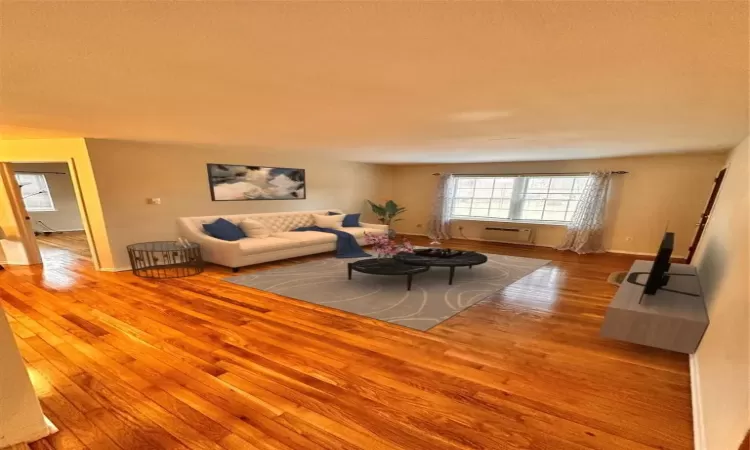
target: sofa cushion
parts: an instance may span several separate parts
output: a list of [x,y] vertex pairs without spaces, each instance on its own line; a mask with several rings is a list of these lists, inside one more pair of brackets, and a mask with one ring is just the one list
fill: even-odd
[[247,238],[239,240],[240,251],[244,254],[256,254],[272,252],[291,248],[298,247],[300,243],[287,239],[283,239],[275,237],[269,237],[267,238]]
[[203,224],[203,228],[207,234],[217,239],[228,241],[236,241],[247,237],[243,230],[233,223],[223,218],[220,218],[212,223]]
[[323,228],[340,228],[345,215],[324,215],[312,214],[316,226]]
[[[360,227],[360,219],[361,213],[357,213],[355,214],[345,214],[341,225],[343,228],[354,227]],[[327,215],[330,216],[337,215],[341,215],[341,213],[333,212],[329,211]]]
[[240,222],[239,226],[248,237],[255,238],[266,238],[270,236],[270,231],[261,223],[255,220],[251,219],[245,219]]
[[248,215],[250,219],[255,220],[263,224],[272,234],[276,232],[286,232],[300,227],[316,225],[312,217],[312,213],[302,214],[304,213],[294,214],[284,214],[274,215],[266,213],[267,214]]
[[337,238],[335,234],[313,231],[303,231],[299,232],[288,232],[274,233],[272,237],[284,239],[288,239],[303,245],[315,245],[319,244],[332,243],[336,242]]

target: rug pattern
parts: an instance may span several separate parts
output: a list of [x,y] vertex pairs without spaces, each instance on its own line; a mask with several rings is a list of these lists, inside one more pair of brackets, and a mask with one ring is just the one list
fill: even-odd
[[426,331],[480,301],[489,295],[519,280],[550,262],[546,260],[488,254],[488,262],[470,269],[465,267],[457,268],[453,285],[448,285],[448,268],[433,267],[427,272],[415,275],[411,291],[406,291],[406,276],[380,276],[354,272],[351,282],[347,278],[347,264],[356,260],[331,258],[225,278],[228,282],[392,323],[419,330]]

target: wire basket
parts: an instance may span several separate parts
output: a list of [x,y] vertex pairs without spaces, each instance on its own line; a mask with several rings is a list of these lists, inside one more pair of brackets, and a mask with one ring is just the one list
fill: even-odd
[[204,262],[202,258],[199,245],[194,243],[183,244],[169,241],[158,241],[133,244],[127,247],[133,273],[138,277],[162,279],[188,277],[204,272]]

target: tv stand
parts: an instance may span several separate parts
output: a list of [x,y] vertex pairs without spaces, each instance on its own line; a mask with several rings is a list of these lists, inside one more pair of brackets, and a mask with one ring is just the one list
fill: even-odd
[[628,282],[629,279],[635,280],[639,273],[649,273],[653,262],[639,260],[634,262],[628,274],[607,309],[601,331],[603,337],[610,338],[685,353],[694,353],[697,348],[708,325],[709,321],[696,269],[690,265],[674,263],[670,265],[669,278],[667,284],[653,295],[643,295],[644,287],[639,283]]
[[[686,273],[665,273],[659,289],[662,290],[685,295],[694,296],[701,296],[701,293],[696,293],[677,291],[666,287],[668,284],[671,276],[689,276],[696,277],[698,274]],[[640,286],[644,287],[647,285],[638,281],[637,282],[638,276],[646,276],[650,275],[649,272],[629,272],[626,279],[626,282]],[[646,296],[643,292],[641,300]]]

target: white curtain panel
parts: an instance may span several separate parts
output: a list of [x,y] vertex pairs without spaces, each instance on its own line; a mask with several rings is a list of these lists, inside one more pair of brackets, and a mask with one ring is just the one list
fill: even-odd
[[565,239],[558,249],[563,250],[570,250],[580,254],[604,252],[603,237],[606,208],[610,183],[612,176],[612,172],[596,172],[591,173],[571,222],[569,223]]
[[450,218],[452,210],[455,185],[455,177],[451,174],[441,174],[433,205],[433,210],[432,215],[428,224],[428,236],[432,239],[437,239],[442,240],[451,238],[450,223]]

